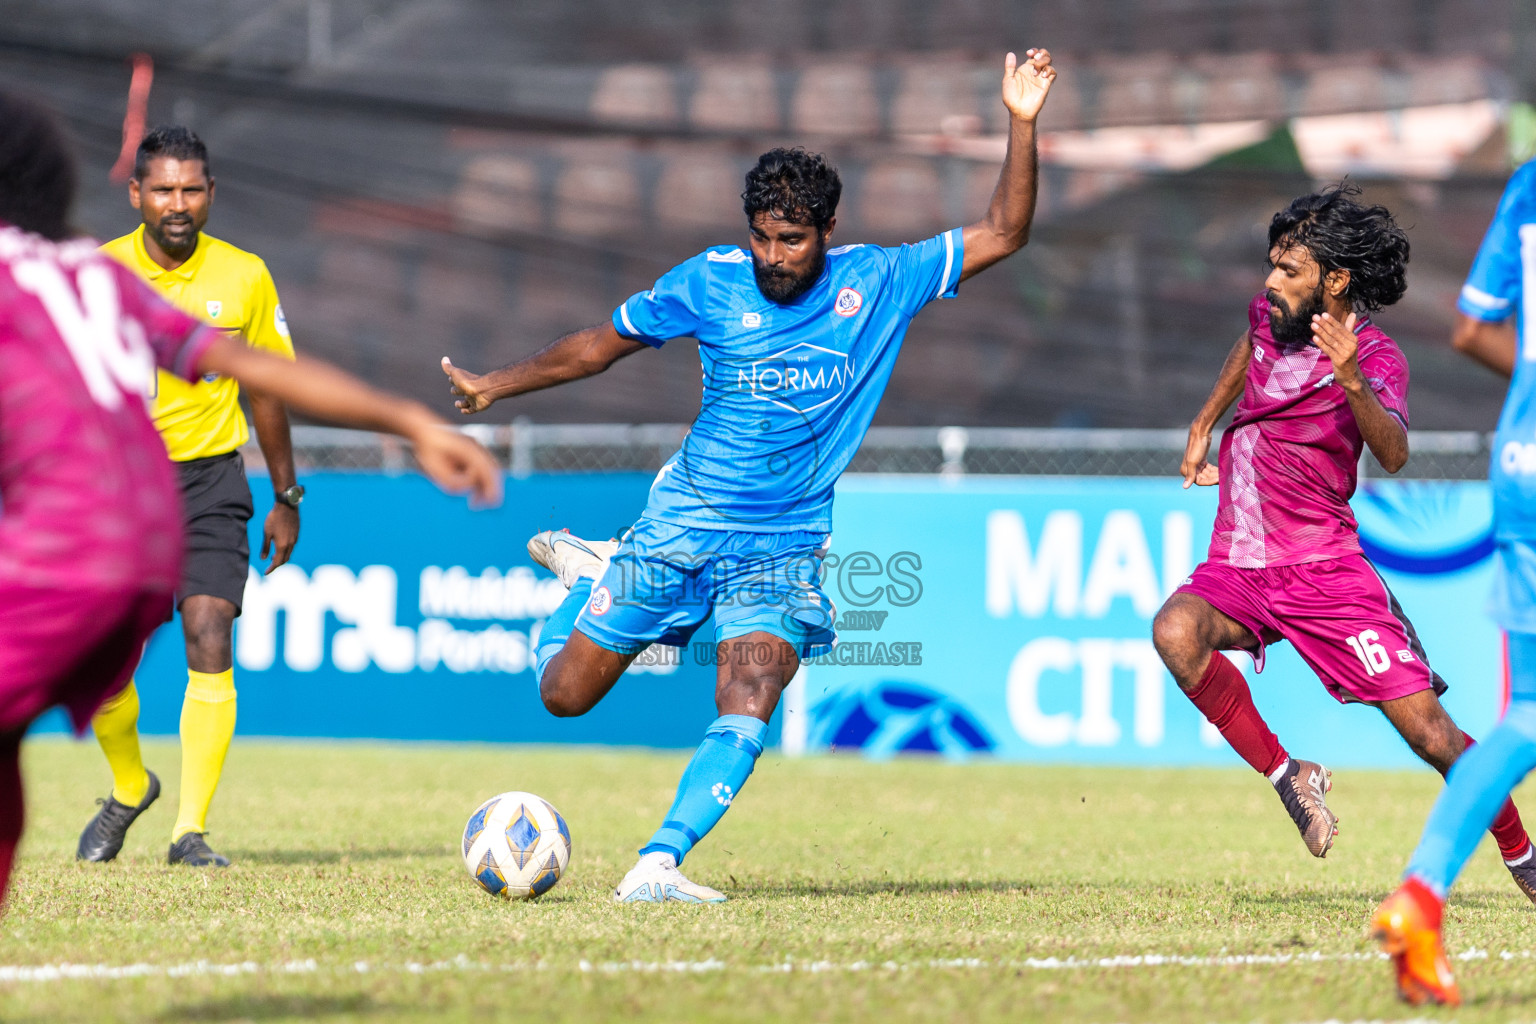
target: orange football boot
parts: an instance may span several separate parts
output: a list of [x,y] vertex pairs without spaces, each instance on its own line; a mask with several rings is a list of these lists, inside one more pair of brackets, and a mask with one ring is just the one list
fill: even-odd
[[1399,994],[1409,1004],[1419,1005],[1429,1002],[1454,1006],[1461,1004],[1461,998],[1443,946],[1440,931],[1440,902],[1429,889],[1416,879],[1410,878],[1378,907],[1371,920],[1370,928],[1383,950],[1392,957]]

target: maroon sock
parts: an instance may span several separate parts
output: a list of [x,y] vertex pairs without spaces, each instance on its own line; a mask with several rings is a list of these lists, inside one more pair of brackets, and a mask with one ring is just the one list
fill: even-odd
[[16,849],[23,828],[23,794],[19,761],[19,748],[21,735],[20,732],[0,737],[0,905],[4,899]]
[[1288,755],[1262,718],[1253,702],[1249,688],[1241,672],[1221,653],[1211,655],[1208,667],[1200,682],[1187,696],[1239,755],[1253,768],[1266,776],[1272,774],[1286,762]]
[[[1531,842],[1512,799],[1507,799],[1489,829],[1496,841],[1502,856],[1505,860],[1515,860],[1527,852]],[[1466,749],[1470,749],[1476,742],[1471,736],[1463,732],[1466,743]]]

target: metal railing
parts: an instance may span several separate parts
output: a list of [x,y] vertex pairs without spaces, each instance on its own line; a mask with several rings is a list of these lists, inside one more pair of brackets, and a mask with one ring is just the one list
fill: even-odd
[[[871,427],[848,471],[857,473],[1169,477],[1176,475],[1186,440],[1185,430],[920,427]],[[460,428],[486,445],[515,477],[543,473],[624,471],[654,473],[680,447],[688,428],[683,424],[604,424],[570,425],[518,422],[498,425],[471,425]],[[414,465],[408,446],[395,438],[362,431],[302,426],[293,428],[295,460],[300,471],[341,470],[406,471]],[[1396,479],[1476,480],[1486,477],[1492,435],[1472,431],[1410,431],[1410,459]],[[1386,477],[1368,454],[1361,461],[1362,479]],[[260,450],[252,442],[244,451],[251,468],[262,468]]]

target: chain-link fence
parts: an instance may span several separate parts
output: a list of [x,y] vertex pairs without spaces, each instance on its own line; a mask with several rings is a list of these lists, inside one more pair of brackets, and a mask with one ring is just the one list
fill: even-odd
[[[1168,477],[1177,474],[1187,436],[1184,430],[876,427],[869,430],[849,470],[853,473]],[[515,477],[539,473],[628,471],[654,473],[681,445],[688,428],[681,424],[624,425],[620,424],[557,425],[522,423],[462,427],[486,445]],[[295,427],[292,434],[298,471],[339,470],[405,471],[414,465],[408,446],[396,439],[367,432],[318,427]],[[1410,431],[1410,459],[1398,479],[1480,480],[1487,473],[1491,435],[1469,431]],[[1361,462],[1362,478],[1386,476],[1368,455]],[[257,469],[264,463],[254,442],[244,450],[248,464]]]

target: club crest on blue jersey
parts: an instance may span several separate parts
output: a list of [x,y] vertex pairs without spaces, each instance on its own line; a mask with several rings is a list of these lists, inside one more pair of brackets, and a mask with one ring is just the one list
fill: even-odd
[[834,304],[834,311],[839,315],[845,317],[851,317],[855,315],[862,309],[863,297],[858,291],[850,287],[844,287],[838,292]]

